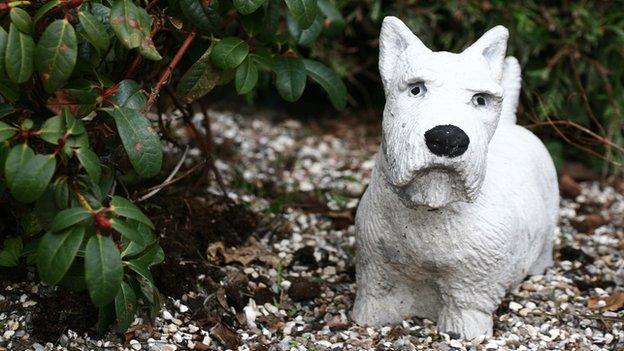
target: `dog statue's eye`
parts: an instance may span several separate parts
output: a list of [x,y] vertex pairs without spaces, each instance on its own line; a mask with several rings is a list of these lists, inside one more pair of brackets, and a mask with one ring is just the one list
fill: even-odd
[[414,96],[419,96],[423,94],[427,91],[427,89],[424,83],[425,82],[418,82],[411,85],[410,93]]
[[488,102],[488,98],[487,95],[480,93],[479,94],[475,94],[472,98],[472,103],[476,106],[486,106]]

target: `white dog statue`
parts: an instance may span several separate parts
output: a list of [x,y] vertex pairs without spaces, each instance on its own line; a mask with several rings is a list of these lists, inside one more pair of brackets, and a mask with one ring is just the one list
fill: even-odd
[[386,17],[381,28],[379,66],[386,97],[381,145],[370,185],[361,200],[356,216],[357,254],[357,294],[352,314],[356,323],[375,326],[399,322],[414,315],[436,321],[440,331],[456,333],[470,340],[482,334],[492,335],[492,316],[508,289],[523,280],[527,274],[540,274],[553,263],[552,252],[559,200],[556,172],[551,157],[539,139],[526,129],[517,125],[515,116],[521,83],[519,63],[512,57],[505,58],[508,30],[501,26],[493,28],[460,54],[430,51],[397,17]]

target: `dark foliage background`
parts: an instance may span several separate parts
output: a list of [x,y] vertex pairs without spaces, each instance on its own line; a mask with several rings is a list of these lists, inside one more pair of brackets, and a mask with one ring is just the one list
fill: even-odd
[[622,109],[624,102],[624,69],[621,63],[624,56],[624,2],[620,1],[414,1],[338,1],[346,20],[346,30],[341,40],[321,40],[311,47],[312,55],[332,64],[333,68],[343,76],[349,87],[350,101],[353,106],[371,111],[379,117],[383,102],[383,94],[377,72],[377,39],[383,16],[392,15],[400,18],[432,49],[459,52],[488,29],[498,24],[506,26],[510,31],[509,54],[517,57],[523,68],[523,91],[519,113],[520,123],[528,126],[544,140],[560,168],[564,160],[583,162],[598,171],[621,173],[624,159],[624,137]]

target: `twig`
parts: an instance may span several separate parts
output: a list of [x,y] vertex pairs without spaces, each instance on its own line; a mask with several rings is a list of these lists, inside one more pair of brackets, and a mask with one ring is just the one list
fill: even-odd
[[188,152],[189,148],[190,147],[186,146],[181,158],[169,176],[165,180],[164,182],[146,194],[138,198],[135,202],[141,202],[155,195],[161,190],[172,180],[179,170],[183,164],[186,159]]
[[[148,193],[156,189],[160,189],[175,183],[186,177],[196,171],[199,167],[203,166],[206,161],[205,160],[198,163],[192,167],[176,178],[151,188],[147,189]],[[137,202],[141,201],[143,200],[137,200]]]
[[214,159],[207,142],[201,135],[192,121],[191,115],[184,105],[179,100],[173,91],[169,87],[165,87],[166,93],[171,97],[173,102],[177,109],[181,111],[184,121],[189,128],[194,138],[203,150],[209,168],[213,173],[220,189],[223,193],[224,197],[229,200],[228,193],[220,173],[216,167]]
[[162,87],[166,84],[171,74],[193,41],[196,35],[196,31],[192,31],[194,32],[189,33],[183,43],[180,47],[168,66],[163,73],[155,87],[152,90],[149,96],[145,111],[148,112],[151,108]]

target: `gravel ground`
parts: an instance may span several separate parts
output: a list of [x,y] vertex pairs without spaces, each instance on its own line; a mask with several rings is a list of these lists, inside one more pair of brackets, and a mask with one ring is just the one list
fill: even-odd
[[494,336],[469,342],[454,339],[438,331],[432,321],[418,319],[406,320],[400,325],[372,329],[355,325],[348,318],[355,294],[353,216],[360,196],[368,182],[378,141],[377,125],[363,125],[355,120],[317,123],[267,118],[247,118],[235,114],[212,111],[212,121],[217,149],[224,160],[217,163],[236,202],[245,204],[264,217],[269,234],[255,235],[237,249],[225,247],[222,243],[211,243],[207,251],[210,272],[198,268],[196,288],[177,299],[164,297],[165,307],[152,325],[138,317],[133,328],[123,336],[111,333],[101,339],[94,333],[78,334],[68,329],[56,340],[34,340],[32,318],[41,297],[58,294],[56,289],[39,284],[31,273],[25,282],[3,283],[0,292],[0,348],[46,350],[66,349],[155,350],[215,349],[264,350],[332,350],[355,349],[396,350],[615,350],[624,348],[624,258],[624,195],[613,187],[591,182],[576,183],[569,177],[563,181],[567,198],[562,199],[556,245],[556,264],[542,275],[530,277],[508,294],[495,315]]

